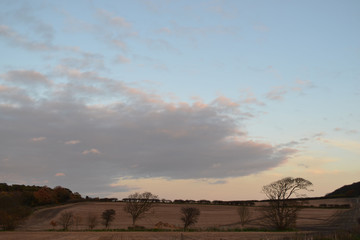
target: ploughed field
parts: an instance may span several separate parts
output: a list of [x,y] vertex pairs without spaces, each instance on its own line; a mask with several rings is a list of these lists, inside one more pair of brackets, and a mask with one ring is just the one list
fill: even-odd
[[[198,207],[201,212],[198,223],[191,227],[202,231],[200,232],[107,232],[84,231],[89,229],[87,222],[88,214],[96,214],[99,224],[93,229],[98,230],[106,228],[101,223],[101,215],[104,210],[109,209],[114,209],[116,213],[114,221],[110,225],[109,229],[126,229],[132,225],[131,216],[123,211],[124,203],[120,202],[84,202],[40,209],[36,211],[14,232],[0,232],[0,239],[56,239],[92,239],[96,240],[137,239],[226,239],[282,239],[283,236],[298,234],[295,232],[281,233],[273,232],[215,232],[213,231],[238,229],[241,227],[240,220],[237,210],[238,206],[189,204],[156,204],[152,211],[143,218],[138,220],[136,224],[145,228],[152,229],[156,228],[160,229],[177,230],[182,228],[180,209],[184,206],[191,206]],[[309,201],[308,205],[314,207],[308,207],[301,210],[298,217],[297,228],[302,231],[310,231],[329,230],[349,226],[355,222],[355,218],[353,209],[330,208],[319,208],[320,204],[335,205],[351,204],[353,207],[357,199],[324,199]],[[70,232],[49,232],[54,227],[49,223],[52,221],[57,221],[61,215],[65,211],[71,212],[81,220],[70,227]],[[263,228],[261,216],[261,205],[266,204],[258,201],[255,206],[249,207],[251,216],[254,220],[245,226],[245,228]],[[54,228],[60,230],[61,226],[58,225]]]

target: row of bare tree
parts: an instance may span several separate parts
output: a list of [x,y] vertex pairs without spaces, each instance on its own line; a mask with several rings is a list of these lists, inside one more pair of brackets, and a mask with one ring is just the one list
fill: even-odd
[[[58,225],[62,227],[62,230],[67,231],[71,226],[75,226],[77,230],[82,220],[81,216],[77,215],[70,211],[64,211],[60,216],[57,221],[52,220],[50,223],[54,230]],[[181,207],[181,219],[184,225],[183,226],[184,230],[188,229],[189,226],[196,224],[200,215],[200,210],[195,207]],[[115,218],[116,212],[114,209],[108,209],[103,212],[101,216],[102,220],[102,224],[103,224],[107,230]],[[89,230],[93,230],[99,223],[98,216],[92,213],[90,213],[87,218],[85,224],[87,225]],[[142,227],[134,225],[130,229],[137,229]]]
[[[146,216],[146,213],[150,211],[153,207],[156,202],[154,199],[158,199],[158,197],[149,192],[142,193],[134,193],[128,197],[134,200],[125,203],[123,210],[127,213],[131,215],[132,219],[132,228],[135,229],[140,226],[136,226],[136,221]],[[82,220],[80,216],[76,215],[70,211],[64,211],[60,216],[57,221],[52,220],[50,223],[55,230],[56,225],[60,225],[65,232],[69,227],[74,225],[78,227]],[[195,224],[197,222],[200,215],[200,210],[195,207],[181,207],[181,220],[183,221],[185,230],[190,226]],[[101,214],[102,222],[106,229],[107,229],[115,218],[116,212],[114,209],[107,209]],[[87,216],[86,223],[90,230],[94,229],[99,223],[98,218],[95,214],[91,213]]]

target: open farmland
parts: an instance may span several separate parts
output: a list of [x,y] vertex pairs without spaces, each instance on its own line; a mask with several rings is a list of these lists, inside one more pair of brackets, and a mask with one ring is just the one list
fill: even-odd
[[298,234],[294,233],[274,233],[252,232],[193,232],[189,233],[169,232],[4,232],[0,234],[0,240],[17,240],[21,239],[32,240],[222,240],[236,240],[240,239],[245,240],[257,240],[261,239],[272,240],[282,239],[287,236],[294,236]]
[[[94,228],[97,230],[105,229],[101,222],[101,213],[107,209],[114,209],[116,212],[115,220],[111,223],[110,229],[127,229],[131,224],[131,217],[122,210],[125,203],[119,202],[84,202],[40,209],[33,213],[16,232],[6,232],[0,233],[0,239],[20,239],[26,235],[26,239],[92,239],[96,240],[129,239],[241,239],[281,239],[285,236],[298,234],[294,232],[283,233],[269,232],[213,232],[214,229],[222,231],[236,229],[240,228],[239,217],[236,210],[238,206],[214,205],[202,205],[198,204],[194,205],[200,209],[201,213],[198,223],[193,227],[201,231],[201,232],[143,232],[87,232],[87,218],[90,213],[98,216],[99,224]],[[319,208],[320,204],[335,205],[350,204],[353,206],[355,200],[351,199],[329,199],[327,200],[312,200],[308,202],[308,206],[313,206],[301,210],[297,222],[297,228],[303,232],[308,231],[328,230],[340,228],[342,222],[348,225],[356,216],[351,216],[347,213],[352,213],[352,209],[330,208]],[[160,228],[171,230],[177,230],[181,229],[182,225],[180,218],[180,209],[184,204],[157,204],[149,214],[144,218],[139,220],[137,224],[153,230],[160,221],[165,224],[160,224]],[[71,232],[49,232],[53,227],[49,224],[52,220],[56,221],[64,211],[71,211],[76,216],[80,217],[81,221],[76,225],[70,227]],[[261,208],[264,202],[257,202],[250,210],[253,221],[244,227],[248,228],[262,228],[261,215]],[[60,225],[54,228],[60,230]]]

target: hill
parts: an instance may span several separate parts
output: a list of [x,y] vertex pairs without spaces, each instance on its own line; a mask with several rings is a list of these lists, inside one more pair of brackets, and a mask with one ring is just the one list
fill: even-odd
[[328,198],[335,197],[359,197],[360,195],[360,182],[357,182],[350,185],[346,185],[342,187],[337,189],[334,191],[330,193],[325,195],[325,197],[330,197]]

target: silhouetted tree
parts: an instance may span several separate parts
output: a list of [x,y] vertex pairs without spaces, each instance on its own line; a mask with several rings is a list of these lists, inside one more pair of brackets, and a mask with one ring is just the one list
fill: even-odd
[[105,210],[102,214],[103,224],[104,224],[107,229],[108,227],[113,220],[114,220],[115,216],[116,213],[114,209],[109,209]]
[[297,218],[297,214],[300,209],[302,205],[302,201],[293,199],[289,199],[294,196],[298,197],[303,197],[306,195],[300,195],[297,191],[303,190],[312,191],[308,189],[312,184],[311,182],[302,178],[296,178],[286,177],[263,187],[262,191],[267,197],[270,201],[268,207],[264,208],[263,215],[265,223],[266,224],[275,228],[279,230],[283,230],[295,227]]
[[242,228],[247,224],[251,222],[251,216],[250,212],[249,207],[243,206],[241,206],[237,208],[237,212],[240,218],[240,223]]
[[129,195],[128,200],[125,205],[124,207],[124,211],[132,216],[132,221],[134,227],[135,225],[137,220],[144,217],[146,213],[150,211],[153,207],[155,203],[159,200],[157,195],[153,195],[153,194],[149,192],[146,192],[142,193],[136,193]]
[[181,210],[181,219],[184,224],[184,230],[186,230],[189,226],[193,225],[197,222],[200,215],[200,211],[198,208],[194,207],[182,207]]
[[73,212],[69,211],[67,211],[63,212],[60,216],[60,217],[58,221],[61,226],[62,226],[64,231],[67,231],[70,226],[74,224],[74,217]]

